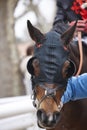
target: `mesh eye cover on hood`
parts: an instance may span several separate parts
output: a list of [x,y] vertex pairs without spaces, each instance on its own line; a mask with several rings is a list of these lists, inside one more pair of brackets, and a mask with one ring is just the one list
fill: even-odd
[[50,32],[46,34],[46,38],[43,42],[41,47],[39,48],[36,46],[35,45],[34,56],[38,58],[40,63],[40,75],[37,77],[39,81],[40,82],[55,83],[59,83],[62,79],[61,70],[64,63],[67,59],[68,55],[68,52],[64,50],[62,42],[59,34],[53,31]]

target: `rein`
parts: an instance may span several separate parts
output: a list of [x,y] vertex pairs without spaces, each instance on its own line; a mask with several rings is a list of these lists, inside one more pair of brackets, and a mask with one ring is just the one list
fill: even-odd
[[78,76],[80,73],[82,68],[83,60],[83,52],[82,45],[81,36],[81,32],[78,32],[78,42],[80,55],[80,62],[78,70],[75,76]]

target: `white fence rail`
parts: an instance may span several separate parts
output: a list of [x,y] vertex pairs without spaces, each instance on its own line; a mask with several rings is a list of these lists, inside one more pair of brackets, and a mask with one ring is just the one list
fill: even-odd
[[18,129],[22,130],[20,129],[24,130],[22,129],[33,130],[43,130],[41,129],[37,126],[36,111],[36,109],[34,108],[32,104],[32,99],[31,101],[30,96],[21,96],[19,97],[4,98],[0,99],[0,130],[20,130]]

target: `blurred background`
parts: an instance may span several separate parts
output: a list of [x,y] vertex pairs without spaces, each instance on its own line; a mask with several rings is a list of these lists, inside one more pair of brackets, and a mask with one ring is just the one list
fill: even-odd
[[[29,36],[27,29],[27,25],[26,23],[28,19],[32,22],[33,25],[40,29],[43,33],[47,32],[51,29],[53,21],[55,16],[56,10],[56,0],[0,0],[0,98],[5,97],[10,97],[15,96],[24,95],[28,94],[28,89],[29,83],[27,78],[28,78],[28,74],[26,77],[26,64],[27,60],[32,53],[33,51],[32,46],[33,48],[34,43]],[[28,83],[28,87],[27,85]]]

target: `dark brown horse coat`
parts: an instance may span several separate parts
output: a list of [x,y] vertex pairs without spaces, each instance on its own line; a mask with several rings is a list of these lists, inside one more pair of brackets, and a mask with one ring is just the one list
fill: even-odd
[[[70,102],[65,104],[62,109],[61,114],[61,118],[60,120],[54,129],[50,129],[53,130],[87,130],[87,99],[81,99],[83,100],[74,101],[70,101]],[[71,54],[71,57],[69,57],[73,60],[77,67],[76,66],[76,70],[78,70],[79,62],[79,54],[78,45],[72,44],[73,45],[69,45],[69,49]],[[83,42],[83,65],[81,73],[87,72],[87,66],[86,68],[87,60],[87,44],[86,46]]]
[[[77,71],[79,64],[79,55],[78,44],[73,43],[70,42],[73,36],[73,34],[75,30],[76,24],[70,29],[61,36],[58,42],[60,42],[62,38],[62,43],[59,43],[61,47],[61,44],[63,45],[62,48],[63,52],[66,56],[63,57],[65,57],[63,63],[61,63],[62,67],[59,66],[59,64],[55,63],[55,61],[49,58],[48,57],[48,62],[46,61],[45,56],[48,55],[46,51],[45,45],[48,44],[47,38],[39,30],[32,26],[32,25],[28,20],[28,27],[31,38],[36,42],[36,49],[34,53],[36,57],[35,59],[35,57],[31,60],[29,62],[27,66],[29,72],[32,74],[33,78],[33,84],[34,96],[35,96],[34,100],[36,100],[37,99],[39,103],[35,105],[37,105],[37,118],[39,126],[50,130],[87,130],[87,99],[69,102],[70,103],[66,103],[60,111],[58,111],[58,107],[60,103],[61,97],[63,94],[64,90],[62,87],[63,91],[59,91],[58,87],[63,83],[65,85],[68,74],[64,71],[62,74],[62,69],[63,69],[67,59],[67,55],[68,54],[64,52],[67,51],[69,52],[69,59],[74,62],[74,63],[76,66],[76,71]],[[53,73],[51,73],[51,81],[48,74],[47,76],[46,73],[52,67],[51,64],[54,65],[56,70],[58,65],[60,71],[57,71],[59,76],[61,76],[61,78],[59,77],[58,81],[54,80],[54,79],[52,76]],[[87,72],[87,66],[86,68],[87,60],[87,44],[86,46],[83,42],[83,58],[84,56],[83,62],[83,66],[81,72],[82,73]],[[52,49],[52,51],[50,51],[52,57],[58,57],[54,53],[56,49]],[[54,36],[54,39],[49,43],[54,42],[51,44],[55,46],[55,42],[56,36]],[[43,63],[47,69],[46,68],[44,69]],[[43,49],[41,50],[40,51],[40,46]],[[44,47],[45,49],[44,54],[43,51]],[[56,28],[57,32],[58,34],[59,32]],[[43,56],[41,59],[41,55],[43,54]],[[59,115],[61,115],[61,118],[59,118]],[[61,30],[60,27],[57,29]],[[36,52],[37,48],[39,50]],[[64,70],[67,70],[68,68],[67,69],[65,68]],[[52,46],[49,48],[54,47]],[[49,62],[50,64],[48,67]],[[52,30],[55,31],[55,29]],[[60,52],[61,54],[62,52],[62,51]],[[38,58],[39,60],[39,61],[37,60]],[[59,51],[61,50],[56,50]],[[69,66],[70,68],[70,63]],[[45,42],[44,40],[45,38]],[[56,95],[55,93],[56,91]]]

